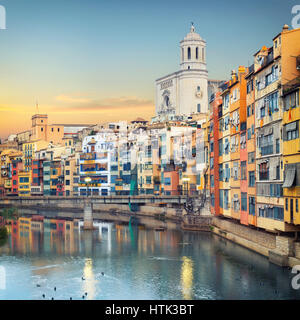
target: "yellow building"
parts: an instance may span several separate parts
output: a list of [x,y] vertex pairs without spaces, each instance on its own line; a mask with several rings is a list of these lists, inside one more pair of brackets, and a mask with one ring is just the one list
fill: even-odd
[[21,152],[14,149],[8,149],[2,151],[0,157],[0,166],[1,170],[0,179],[0,194],[7,194],[11,192],[12,186],[12,161],[17,159],[21,159],[22,155],[22,153]]
[[284,110],[283,119],[283,152],[284,174],[283,194],[284,196],[284,221],[289,224],[300,225],[300,212],[299,208],[300,194],[300,144],[299,131],[300,109],[300,104],[299,100],[300,92],[300,79],[295,79],[294,81],[290,81],[284,86],[283,91]]
[[26,196],[30,196],[31,182],[31,172],[29,171],[20,171],[18,174],[18,195],[22,197]]
[[22,147],[22,151],[23,155],[22,159],[24,166],[25,171],[31,171],[32,165],[32,161],[35,157],[35,152],[37,152],[41,150],[42,149],[46,148],[49,144],[47,141],[41,140],[34,140],[36,141],[32,141],[23,143]]

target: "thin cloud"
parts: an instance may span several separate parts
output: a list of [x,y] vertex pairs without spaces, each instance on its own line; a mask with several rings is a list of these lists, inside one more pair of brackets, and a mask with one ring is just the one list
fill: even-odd
[[[100,100],[81,97],[77,97],[61,94],[55,98],[55,100],[61,102],[60,106],[55,107],[62,112],[74,111],[96,111],[100,112],[104,110],[116,110],[118,109],[123,110],[129,108],[153,108],[154,106],[153,101],[145,99],[134,97],[128,97],[124,96],[124,97],[111,98],[99,99]],[[60,109],[64,107],[64,110]]]

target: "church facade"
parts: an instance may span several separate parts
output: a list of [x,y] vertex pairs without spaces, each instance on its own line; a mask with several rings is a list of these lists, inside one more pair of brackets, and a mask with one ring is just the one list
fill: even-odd
[[181,57],[180,70],[156,80],[156,116],[157,120],[174,120],[179,116],[187,116],[194,113],[206,113],[208,110],[208,74],[206,66],[206,43],[195,30],[193,23],[190,30],[190,31],[180,43]]

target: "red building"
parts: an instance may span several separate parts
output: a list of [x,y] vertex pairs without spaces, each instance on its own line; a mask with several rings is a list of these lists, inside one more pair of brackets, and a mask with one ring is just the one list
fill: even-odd
[[32,170],[31,195],[43,195],[43,159],[34,159],[32,162]]
[[12,173],[12,182],[11,195],[16,196],[18,196],[18,181],[19,181],[18,177],[19,171],[23,170],[23,165],[21,160],[12,160],[12,165],[11,169]]

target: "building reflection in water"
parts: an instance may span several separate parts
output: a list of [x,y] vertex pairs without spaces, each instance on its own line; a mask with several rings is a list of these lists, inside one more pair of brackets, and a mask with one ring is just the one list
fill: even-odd
[[181,269],[181,279],[182,293],[183,297],[185,300],[189,300],[193,298],[193,288],[192,290],[193,284],[193,260],[185,256],[183,257],[182,258],[182,262],[183,261]]

